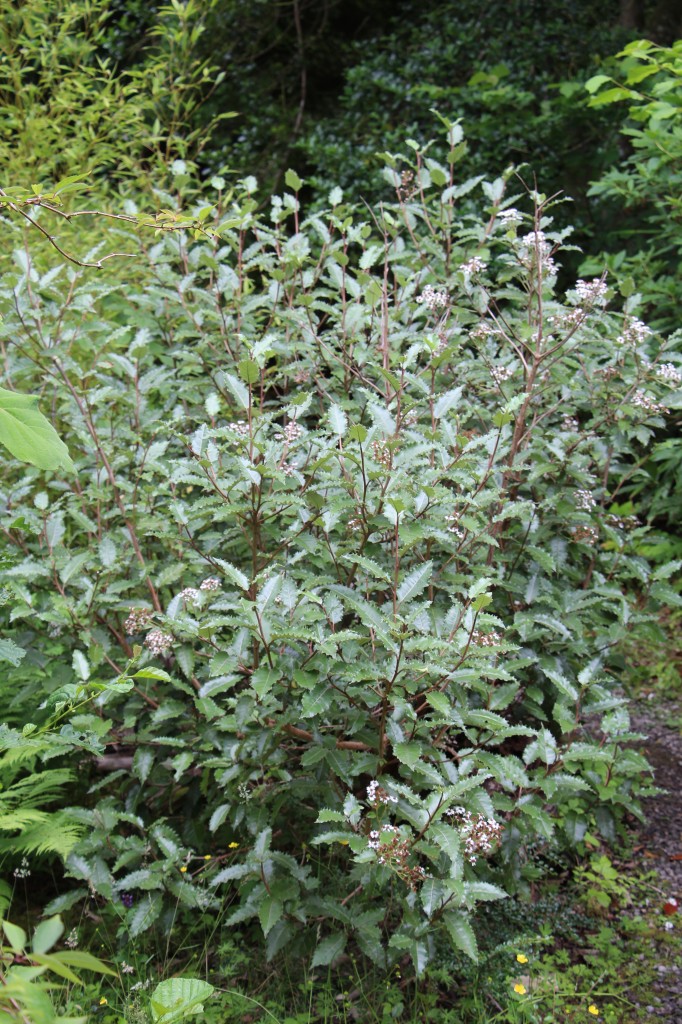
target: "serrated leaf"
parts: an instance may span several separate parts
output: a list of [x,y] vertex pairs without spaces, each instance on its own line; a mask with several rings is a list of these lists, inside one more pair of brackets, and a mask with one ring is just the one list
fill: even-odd
[[344,950],[346,945],[346,935],[343,933],[336,933],[325,938],[317,946],[311,962],[311,967],[322,966],[327,966],[333,962]]
[[454,946],[471,958],[474,962],[478,962],[478,951],[476,938],[469,920],[462,912],[450,912],[443,915],[443,922]]
[[405,603],[422,593],[431,580],[433,564],[431,561],[427,561],[406,576],[397,591],[397,597],[399,605]]
[[264,935],[266,937],[272,928],[282,916],[283,912],[283,903],[269,895],[265,895],[258,909],[258,915]]
[[344,436],[348,428],[348,420],[344,411],[336,404],[331,404],[328,415],[330,426],[333,433],[340,437]]
[[132,912],[127,923],[128,931],[129,935],[133,938],[141,934],[149,928],[156,920],[160,915],[163,905],[163,899],[161,893],[157,891],[155,892],[146,894],[140,901]]

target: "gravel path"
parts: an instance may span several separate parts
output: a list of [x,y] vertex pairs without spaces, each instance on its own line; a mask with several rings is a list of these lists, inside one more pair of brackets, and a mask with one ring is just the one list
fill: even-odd
[[[682,928],[682,709],[678,704],[662,701],[657,696],[650,700],[641,700],[633,703],[630,708],[633,728],[647,737],[643,745],[643,752],[654,768],[656,784],[667,792],[647,801],[645,807],[647,821],[640,834],[640,840],[649,864],[657,871],[666,897],[676,897],[680,906],[679,912],[671,917],[676,929]],[[671,1024],[682,1024],[682,963],[671,959],[671,951],[662,943],[658,950],[659,958],[657,967],[659,979],[646,1009],[653,1019]]]

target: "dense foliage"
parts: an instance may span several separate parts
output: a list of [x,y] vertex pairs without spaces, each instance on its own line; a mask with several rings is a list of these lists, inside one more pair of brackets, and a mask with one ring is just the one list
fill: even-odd
[[[188,961],[203,943],[204,973],[216,967],[215,934],[234,935],[266,955],[322,968],[360,954],[383,970],[409,962],[419,978],[447,947],[476,961],[483,903],[529,894],[547,859],[616,839],[651,787],[618,685],[624,640],[655,635],[652,609],[681,602],[671,579],[680,567],[657,531],[675,520],[678,445],[670,426],[682,378],[676,321],[679,201],[673,190],[679,154],[679,48],[634,42],[589,82],[579,103],[574,82],[554,91],[552,34],[512,68],[501,36],[490,48],[496,67],[473,65],[447,90],[437,78],[463,47],[460,21],[444,30],[448,46],[436,47],[435,19],[399,68],[386,44],[346,76],[346,108],[376,118],[366,90],[411,73],[430,53],[435,75],[409,91],[413,122],[385,126],[383,168],[363,197],[368,148],[349,133],[345,108],[287,136],[312,173],[309,182],[282,165],[283,185],[270,195],[282,149],[262,169],[267,184],[217,168],[256,150],[255,137],[231,148],[220,99],[226,78],[202,48],[239,14],[241,4],[29,3],[6,20],[0,83],[12,130],[0,145],[10,177],[0,195],[7,258],[0,288],[2,503],[0,854],[7,880],[25,878],[30,857],[58,872],[37,896],[49,917],[33,936],[5,921],[0,976],[18,992],[0,1007],[10,1018],[52,1024],[58,1013],[37,973],[105,969],[84,953],[50,952],[64,929],[58,914],[111,927],[120,950]],[[631,150],[590,187],[605,213],[625,199],[601,254],[584,256],[573,244],[567,202],[532,185],[533,173],[506,165],[527,151],[526,126],[555,192],[554,143],[568,124],[587,141],[622,100]],[[159,982],[148,1013],[167,1024],[201,1010],[212,986],[190,977]],[[587,9],[576,4],[570,74],[591,74],[594,54],[578,46]],[[587,175],[581,150],[575,165],[581,188],[608,163],[608,144]],[[297,65],[316,11],[301,3]],[[483,112],[469,148],[460,121],[466,110]],[[403,141],[405,126],[421,139],[435,119],[443,138]],[[12,901],[13,886],[0,879],[0,916]],[[457,108],[451,119],[426,109],[440,101]],[[472,33],[488,25],[465,5]],[[520,34],[533,28],[517,11]]]

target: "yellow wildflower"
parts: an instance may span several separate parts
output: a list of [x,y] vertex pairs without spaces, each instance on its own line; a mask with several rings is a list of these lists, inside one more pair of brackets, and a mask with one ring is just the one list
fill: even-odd
[[102,996],[99,1001],[99,1005],[102,1006],[108,1005],[108,1001],[106,997]]
[[187,866],[184,865],[180,867],[180,872],[182,873],[186,873],[188,869],[187,870]]
[[525,964],[528,963],[528,958],[523,954],[517,954],[516,958],[517,962],[521,964]]
[[599,1010],[596,1005],[592,1004],[588,1007],[588,1012],[593,1015],[598,1017],[599,1013]]
[[203,859],[206,861],[208,861],[212,859],[212,856],[208,854],[206,856],[205,854]]
[[522,983],[518,983],[514,985],[514,990],[517,994],[521,995],[525,995],[527,991],[526,987]]
[[228,844],[228,849],[236,849],[239,847],[239,843],[233,841]]

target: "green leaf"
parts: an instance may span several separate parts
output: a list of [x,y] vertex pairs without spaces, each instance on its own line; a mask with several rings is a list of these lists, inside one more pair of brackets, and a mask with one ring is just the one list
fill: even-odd
[[421,753],[421,744],[414,742],[405,742],[401,743],[395,743],[394,750],[395,755],[401,763],[405,764],[409,767],[413,767],[418,760]]
[[398,603],[401,604],[405,603],[421,593],[431,580],[433,562],[427,561],[405,577],[403,581],[400,585],[397,592]]
[[339,405],[333,403],[329,410],[329,421],[332,432],[341,437],[345,434],[348,428],[348,421],[346,415]]
[[166,979],[158,984],[151,996],[151,1007],[153,1020],[162,1024],[169,1024],[186,1016],[203,1012],[203,1001],[209,997],[214,991],[214,986],[203,980],[184,977]]
[[443,917],[443,921],[454,947],[462,951],[474,961],[478,961],[477,941],[471,925],[467,917],[462,912],[448,912]]
[[311,963],[311,967],[322,966],[327,966],[333,962],[344,950],[346,945],[346,935],[343,933],[336,933],[325,938],[317,946]]
[[0,443],[6,447],[15,458],[36,466],[41,469],[55,471],[62,468],[75,473],[75,468],[68,454],[68,449],[48,420],[37,408],[38,400],[37,396],[25,395],[0,388]]
[[26,933],[21,927],[4,920],[2,922],[2,928],[6,936],[12,950],[16,953],[21,953],[26,949],[27,939]]
[[282,918],[283,906],[282,902],[266,894],[259,907],[258,914],[264,936],[267,936],[272,927]]
[[297,193],[302,188],[303,182],[298,175],[293,169],[288,169],[285,174],[285,182],[288,188],[290,188]]
[[55,944],[62,934],[64,930],[64,925],[59,916],[54,916],[39,923],[34,932],[32,942],[32,952],[40,954],[47,953]]
[[4,638],[0,638],[0,661],[6,661],[17,667],[27,652],[24,649],[16,645],[12,640]]
[[80,970],[89,970],[108,975],[117,976],[117,972],[111,969],[99,959],[86,951],[72,950],[68,950],[59,953],[58,955],[61,962],[74,967]]

